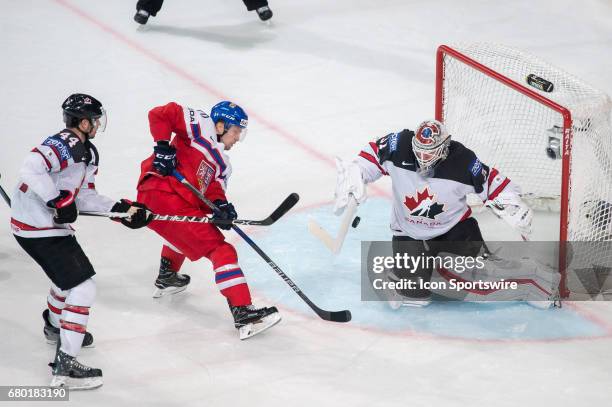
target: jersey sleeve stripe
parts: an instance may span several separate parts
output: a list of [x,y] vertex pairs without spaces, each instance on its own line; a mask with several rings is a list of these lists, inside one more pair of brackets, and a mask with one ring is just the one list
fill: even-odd
[[52,165],[42,152],[36,148],[35,148],[30,151],[34,152],[40,154],[40,155],[43,159],[47,167],[47,171],[49,171],[52,169]]
[[492,168],[490,172],[487,181],[489,189],[490,188],[492,183],[495,178],[499,173],[499,172],[496,168]]
[[11,218],[11,224],[21,230],[28,231],[40,231],[57,229],[59,228],[52,227],[48,227],[38,228],[24,223],[17,220],[13,218]]
[[379,171],[384,175],[388,175],[388,174],[384,169],[372,155],[367,153],[363,151],[359,152],[359,156],[367,160],[376,165]]
[[510,179],[506,178],[493,192],[494,193],[489,194],[489,200],[495,199],[506,187],[510,182]]
[[468,206],[468,207],[465,213],[462,217],[459,222],[460,222],[467,219],[472,215],[472,211],[471,207]]
[[377,154],[378,154],[379,149],[378,145],[374,142],[370,142],[369,144],[372,149],[376,155]]
[[67,160],[66,160],[62,158],[60,153],[55,146],[51,145],[47,146],[53,151],[57,158],[60,165],[60,169],[65,169],[67,166],[68,165]]

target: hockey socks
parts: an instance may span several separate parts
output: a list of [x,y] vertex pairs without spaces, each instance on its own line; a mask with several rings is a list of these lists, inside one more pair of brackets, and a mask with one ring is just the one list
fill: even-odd
[[62,311],[60,322],[60,332],[61,350],[67,354],[76,357],[82,346],[86,331],[86,327],[88,322],[90,306],[92,305],[95,298],[96,289],[94,281],[90,278],[68,291],[64,308]]
[[[69,291],[64,291],[52,284],[47,300],[48,309],[44,310],[42,316],[45,324],[43,331],[47,343],[55,345],[58,342],[60,334],[60,322],[65,305],[66,296],[68,295]],[[83,340],[82,347],[94,347],[92,333],[86,332]]]
[[251,304],[251,295],[244,275],[238,264],[233,263],[221,266],[215,269],[215,282],[222,295],[228,299],[229,303],[235,306],[245,306]]
[[161,257],[167,259],[168,263],[168,269],[175,272],[179,272],[185,260],[185,255],[176,248],[168,244],[164,244],[161,253]]

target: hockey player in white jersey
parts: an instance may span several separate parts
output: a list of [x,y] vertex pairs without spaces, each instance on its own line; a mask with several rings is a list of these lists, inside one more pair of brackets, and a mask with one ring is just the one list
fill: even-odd
[[[351,163],[340,162],[334,212],[339,215],[353,198],[359,205],[367,198],[365,184],[371,183],[386,175],[392,177],[393,203],[391,226],[394,253],[406,253],[415,256],[424,254],[435,255],[442,253],[463,256],[476,256],[480,253],[487,255],[478,223],[472,216],[472,211],[467,202],[467,194],[475,194],[497,215],[518,231],[526,240],[531,232],[532,210],[521,200],[519,187],[504,176],[495,168],[490,168],[479,160],[476,154],[460,143],[453,140],[442,123],[435,120],[429,120],[420,124],[415,132],[408,130],[390,134],[369,143]],[[553,272],[531,271],[529,276],[520,275],[521,271],[509,269],[499,259],[489,258],[483,278],[495,279],[506,278],[520,278],[522,285],[512,296],[505,292],[470,293],[467,298],[492,299],[515,299],[543,301],[543,307],[548,307],[552,302],[559,279],[558,273]],[[435,270],[431,267],[422,267],[415,271],[396,270],[389,276],[391,280],[404,279],[429,282],[436,271],[434,278],[463,278],[448,270]],[[404,305],[424,306],[431,302],[431,293],[428,289],[416,288],[409,290],[398,290]],[[464,242],[460,245],[451,245],[447,242]]]
[[143,204],[122,199],[118,201],[97,193],[95,186],[95,176],[98,170],[99,158],[97,150],[91,141],[106,126],[106,114],[100,102],[91,96],[83,94],[72,94],[62,104],[65,129],[47,138],[27,155],[19,174],[19,179],[13,194],[11,226],[17,242],[41,267],[52,282],[47,299],[48,308],[42,313],[45,322],[44,335],[49,343],[57,343],[56,357],[51,365],[53,378],[50,385],[84,389],[102,386],[102,371],[80,364],[76,358],[82,346],[92,346],[94,337],[86,330],[90,308],[94,301],[96,286],[93,278],[95,271],[76,239],[71,225],[77,218],[79,211],[120,212],[129,214],[129,218],[122,218],[120,222],[131,228],[139,228],[147,225],[152,217]]

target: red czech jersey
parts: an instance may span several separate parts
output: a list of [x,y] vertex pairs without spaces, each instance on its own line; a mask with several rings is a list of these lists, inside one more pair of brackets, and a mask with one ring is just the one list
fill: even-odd
[[[208,114],[203,111],[181,106],[173,101],[165,105],[153,108],[148,114],[151,133],[155,142],[162,140],[171,141],[171,145],[175,147],[177,152],[177,169],[190,183],[198,188],[209,200],[226,199],[225,192],[228,179],[231,174],[231,167],[228,156],[224,152],[224,145],[218,142],[214,124]],[[210,212],[209,208],[176,179],[172,176],[162,176],[155,171],[152,164],[153,160],[153,154],[141,163],[141,174],[136,188],[140,191],[157,190],[178,194],[192,206],[198,207],[205,211]]]

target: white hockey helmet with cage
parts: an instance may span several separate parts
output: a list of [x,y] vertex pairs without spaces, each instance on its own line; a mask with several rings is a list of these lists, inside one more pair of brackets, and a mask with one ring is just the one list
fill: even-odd
[[412,140],[413,151],[419,165],[422,170],[432,169],[438,162],[444,159],[448,156],[449,148],[451,139],[445,126],[440,122],[436,120],[428,120],[421,123],[418,127]]

